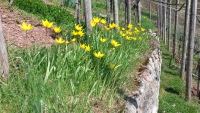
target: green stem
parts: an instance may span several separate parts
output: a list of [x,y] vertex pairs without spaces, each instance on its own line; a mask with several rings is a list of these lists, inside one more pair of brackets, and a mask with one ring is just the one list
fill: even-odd
[[27,37],[27,29],[26,31],[26,39]]
[[47,27],[46,29],[46,37],[47,35]]

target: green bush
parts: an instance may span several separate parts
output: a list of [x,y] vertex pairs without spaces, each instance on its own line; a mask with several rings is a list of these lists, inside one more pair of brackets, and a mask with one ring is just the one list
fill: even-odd
[[14,3],[15,6],[22,10],[26,11],[26,12],[34,14],[38,16],[43,19],[49,19],[47,20],[52,21],[59,25],[64,24],[70,24],[75,22],[74,16],[68,12],[64,9],[60,7],[56,6],[54,6],[46,4],[40,0],[15,0]]

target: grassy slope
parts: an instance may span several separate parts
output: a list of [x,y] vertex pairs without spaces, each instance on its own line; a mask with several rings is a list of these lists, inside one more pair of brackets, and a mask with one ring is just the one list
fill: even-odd
[[[178,69],[174,69],[171,67],[167,66],[165,66],[169,64],[169,61],[171,57],[170,52],[168,51],[166,46],[162,43],[161,46],[163,62],[162,65],[161,84],[160,88],[159,105],[159,113],[165,113],[163,112],[170,113],[199,113],[200,111],[200,103],[199,105],[196,101],[195,103],[194,100],[190,102],[187,102],[184,98],[185,88],[185,84],[179,77],[179,73]],[[173,62],[172,64],[174,64]]]
[[[54,81],[57,79],[53,79],[52,85],[45,85],[42,83],[43,77],[37,75],[43,75],[45,72],[45,68],[43,73],[40,66],[40,71],[31,71],[34,70],[39,70],[37,69],[32,68],[33,65],[38,66],[32,63],[35,62],[40,61],[39,65],[45,58],[45,62],[46,60],[45,54],[47,50],[44,48],[40,49],[40,51],[38,50],[39,48],[27,50],[19,50],[15,48],[10,48],[9,52],[9,56],[11,61],[11,65],[13,64],[11,71],[12,75],[11,73],[12,78],[9,83],[8,87],[4,87],[0,92],[0,98],[5,98],[0,101],[5,104],[0,104],[0,111],[11,111],[15,112],[19,111],[24,112],[38,111],[42,110],[44,106],[40,103],[45,103],[46,105],[54,110],[61,110],[58,108],[54,106],[60,106],[55,100],[58,98],[60,99],[59,103],[60,105],[61,102],[62,106],[69,103],[63,102],[60,101],[65,101],[66,98],[67,100],[67,101],[73,103],[70,107],[69,107],[71,111],[79,111],[79,110],[73,108],[75,108],[77,103],[81,103],[83,102],[79,100],[78,96],[77,98],[70,95],[69,97],[65,98],[64,98],[69,91],[64,90],[65,88],[61,90],[61,88],[57,88],[56,84],[62,84],[62,85],[66,83],[65,81]],[[103,110],[110,109],[112,109],[108,111],[118,111],[114,108],[120,109],[114,105],[117,100],[116,100],[115,96],[117,96],[116,92],[111,91],[109,92],[107,90],[106,95],[103,91],[105,98],[104,100],[92,102],[90,107],[100,103],[103,101],[104,106],[99,108],[103,111]],[[149,46],[143,43],[142,47],[140,48],[139,53],[135,53],[132,59],[127,60],[135,63],[130,66],[134,66],[140,62],[139,59],[140,59],[144,56],[143,55],[148,48],[147,46]],[[85,110],[86,109],[90,110],[90,108],[84,108],[84,104],[78,104],[77,106],[79,106],[81,110]],[[142,19],[146,24],[143,25],[147,26],[151,26],[151,23],[145,20],[147,19],[143,18]],[[53,57],[55,56],[50,53],[55,53],[52,48],[49,54],[51,54],[52,55],[48,55]],[[80,95],[80,99],[85,98],[85,94]],[[24,76],[28,77],[26,81],[30,83],[25,83]],[[90,87],[84,87],[84,86],[81,88],[86,88],[90,90]],[[29,89],[27,84],[29,84],[32,88]],[[29,74],[26,74],[28,73],[32,76],[25,76]],[[18,78],[17,74],[18,75],[23,75]],[[91,87],[91,92],[93,91],[93,87]],[[68,84],[64,86],[70,86],[70,84]],[[25,73],[27,69],[29,72]],[[61,109],[68,109],[65,107]],[[91,101],[93,101],[93,98],[91,98]],[[30,61],[31,63],[26,63]],[[111,94],[107,94],[107,92],[110,93]],[[48,97],[52,98],[54,99],[48,99],[50,98]],[[25,63],[22,62],[25,60]],[[129,70],[133,71],[133,69]],[[123,99],[123,96],[122,98],[119,99]],[[69,81],[69,79],[66,80]],[[15,60],[18,59],[20,60]],[[28,64],[29,66],[26,65]],[[88,97],[89,98],[90,94]]]

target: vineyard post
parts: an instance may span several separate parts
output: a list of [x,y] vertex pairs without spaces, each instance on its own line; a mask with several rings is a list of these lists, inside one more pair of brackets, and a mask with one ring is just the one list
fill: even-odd
[[1,23],[1,17],[0,19],[0,79],[4,81],[5,82],[7,82],[8,78],[9,71],[9,67],[7,54],[5,40],[4,41],[3,31]]

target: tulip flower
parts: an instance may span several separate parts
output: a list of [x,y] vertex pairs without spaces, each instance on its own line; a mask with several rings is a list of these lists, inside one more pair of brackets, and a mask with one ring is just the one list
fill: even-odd
[[44,20],[42,20],[42,24],[46,29],[46,37],[47,35],[47,28],[51,28],[53,24],[53,22],[49,22],[46,18],[45,22]]
[[25,22],[22,22],[22,24],[18,26],[22,29],[22,30],[27,31],[32,29],[34,27],[30,24],[26,24]]
[[135,37],[131,38],[135,41],[138,39]]
[[106,24],[106,20],[105,19],[101,19],[101,21],[99,21],[103,24]]
[[84,33],[83,31],[78,31],[78,35],[81,37],[83,37]]
[[105,55],[99,51],[100,52],[95,52],[93,53],[96,58],[101,58]]
[[128,24],[127,28],[130,29],[132,29],[132,24]]
[[75,24],[75,29],[79,31],[83,30],[82,29],[82,26],[78,25]]
[[63,37],[58,37],[60,38],[55,39],[56,43],[61,44],[62,44],[66,41],[61,38]]
[[91,27],[95,27],[96,25],[96,23],[94,22],[89,23],[91,24]]
[[55,33],[60,33],[61,31],[60,27],[54,27],[54,29],[53,29]]
[[66,40],[65,43],[68,44],[69,44],[69,41]]
[[22,22],[22,24],[18,26],[23,30],[26,31],[26,38],[27,36],[27,31],[32,29],[34,27],[30,24],[26,24],[25,22]]
[[51,28],[53,24],[53,22],[49,22],[46,18],[45,22],[43,19],[42,21],[42,25],[47,28]]
[[102,42],[106,42],[106,39],[104,38],[100,38],[101,43]]
[[86,45],[85,47],[85,44],[80,44],[80,48],[85,49]]
[[74,36],[78,35],[78,32],[74,30],[72,32],[73,37]]
[[91,47],[88,45],[89,46],[85,46],[85,50],[87,51],[91,51]]
[[111,46],[112,45],[115,47],[117,47],[121,45],[122,44],[120,44],[116,41],[115,40],[111,40],[110,44],[111,42]]
[[96,17],[94,19],[93,17],[93,22],[98,23],[100,22],[100,18]]
[[143,28],[141,28],[141,31],[144,32],[146,30]]
[[76,42],[76,38],[74,38],[73,37],[72,42]]

